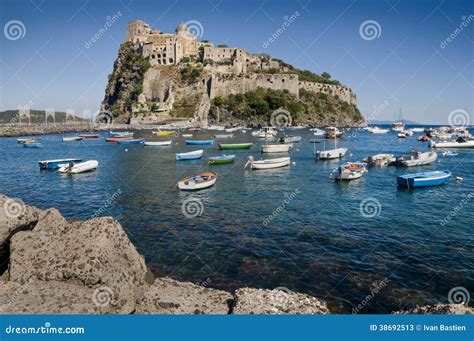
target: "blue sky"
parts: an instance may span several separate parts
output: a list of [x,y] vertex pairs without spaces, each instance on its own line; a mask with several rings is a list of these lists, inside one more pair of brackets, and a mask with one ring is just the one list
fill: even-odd
[[[473,124],[474,44],[474,1],[349,0],[329,1],[303,0],[293,1],[225,0],[181,1],[122,0],[118,1],[69,0],[0,0],[0,15],[3,31],[0,37],[0,110],[13,109],[26,104],[35,109],[54,108],[58,110],[74,109],[78,113],[98,110],[120,44],[124,38],[128,21],[138,18],[165,32],[172,32],[180,22],[197,21],[202,25],[202,38],[236,47],[242,47],[253,53],[267,53],[302,69],[308,69],[318,73],[325,71],[357,92],[359,109],[367,116],[376,119],[392,119],[401,107],[404,118],[424,123],[447,123],[449,113],[459,108],[468,111]],[[119,18],[97,41],[87,48],[86,43],[106,24],[107,18],[119,14]],[[297,12],[298,16],[275,41],[267,46],[263,43],[280,28],[286,19]],[[361,33],[361,25],[370,20],[375,26],[375,35]],[[17,25],[20,21],[19,31],[8,31],[8,27]],[[449,36],[453,37],[450,42],[444,42]],[[455,32],[462,25],[462,31]]]

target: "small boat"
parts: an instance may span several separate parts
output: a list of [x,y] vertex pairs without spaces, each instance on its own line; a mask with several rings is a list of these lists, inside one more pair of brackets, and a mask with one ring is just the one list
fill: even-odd
[[363,160],[365,162],[370,166],[387,166],[392,159],[394,158],[394,154],[375,154],[377,155],[370,156]]
[[278,134],[278,132],[272,127],[263,127],[257,132],[256,136],[259,138],[272,138]]
[[429,141],[429,137],[426,135],[423,135],[419,136],[417,140],[422,142],[426,142]]
[[385,129],[377,127],[372,127],[367,130],[373,134],[386,134],[390,132],[390,130],[389,129]]
[[128,140],[121,140],[117,141],[117,144],[127,144],[125,145],[134,144],[142,144],[146,141],[143,139],[132,139]]
[[251,169],[271,169],[283,167],[288,166],[290,163],[290,157],[277,158],[273,159],[259,160],[255,161],[253,157],[254,156],[248,156],[248,161],[244,167],[245,169],[249,164],[251,167]]
[[72,137],[63,137],[62,140],[64,142],[68,142],[81,141],[83,138],[79,136],[76,136]]
[[406,129],[400,132],[406,136],[411,136],[413,135],[413,131],[410,129]]
[[171,145],[172,141],[170,140],[168,141],[146,141],[144,142],[145,146],[167,146]]
[[319,137],[324,137],[326,135],[326,131],[321,129],[315,128],[311,128],[310,131],[312,131],[314,136]]
[[292,146],[292,144],[265,144],[261,146],[261,152],[264,153],[285,153],[289,151],[289,150]]
[[455,152],[451,151],[446,151],[442,152],[442,155],[445,156],[458,156],[459,154]]
[[216,134],[218,135],[214,135],[214,136],[216,139],[220,139],[233,138],[233,134]]
[[401,132],[397,134],[398,138],[402,139],[406,137],[407,136],[403,133]]
[[253,143],[236,143],[234,144],[219,144],[219,148],[223,150],[229,150],[246,149],[250,149],[253,145]]
[[223,156],[209,157],[209,164],[226,164],[234,162],[235,156],[236,155],[221,155]]
[[334,177],[336,181],[352,180],[360,178],[364,175],[363,174],[367,173],[367,169],[366,169],[364,164],[359,162],[349,162],[344,164],[339,167],[338,168],[337,172]]
[[17,143],[22,144],[27,143],[31,143],[38,142],[36,141],[40,139],[28,138],[17,138]]
[[433,186],[440,185],[446,182],[452,174],[447,169],[442,171],[437,171],[425,172],[409,174],[402,175],[397,177],[397,183],[399,187],[404,188],[413,188]]
[[[152,133],[156,135],[157,136],[171,136],[176,134],[175,131],[153,131]],[[188,131],[190,131],[189,128]]]
[[190,191],[204,189],[210,187],[214,185],[217,179],[217,173],[213,172],[204,172],[191,176],[189,176],[178,182],[178,189],[185,191]]
[[326,137],[329,138],[338,138],[342,136],[343,132],[339,131],[339,129],[335,127],[327,127],[326,130]]
[[214,140],[185,140],[185,143],[188,145],[212,145],[214,142]]
[[133,137],[133,132],[127,132],[129,131],[122,132],[118,132],[110,131],[109,134],[114,136],[117,137]]
[[42,147],[41,143],[37,142],[25,142],[24,144],[23,142],[23,147],[28,148],[40,148]]
[[100,135],[98,134],[80,134],[79,137],[81,137],[85,139],[99,139],[100,137]]
[[409,159],[404,159],[401,163],[403,166],[408,167],[426,165],[434,162],[437,158],[437,153],[435,152],[427,152],[423,153],[416,151],[414,151],[410,157]]
[[457,140],[453,141],[442,142],[438,142],[431,140],[429,145],[433,148],[474,148],[474,140],[467,140],[463,137],[459,137]]
[[111,142],[113,143],[121,141],[126,141],[133,140],[133,137],[110,137],[112,138],[107,138],[106,137],[105,142]]
[[316,154],[317,159],[332,159],[341,158],[346,154],[347,150],[347,148],[336,148],[336,149],[320,151],[317,151]]
[[[210,126],[206,129],[211,130],[224,131],[225,129],[225,127],[216,125],[212,125],[214,126]],[[192,128],[191,128],[187,130],[190,131],[190,129],[194,129]]]
[[190,132],[197,132],[201,131],[201,128],[197,127],[191,127],[193,128],[188,128],[187,131]]
[[281,143],[296,143],[301,141],[302,137],[300,136],[294,136],[288,135],[290,136],[285,136],[280,138],[279,141]]
[[182,134],[182,136],[186,138],[194,136],[192,135],[194,134],[189,134],[185,133],[187,134]]
[[225,128],[225,132],[234,132],[240,130],[238,129],[242,129],[239,127],[236,127],[232,128]]
[[422,133],[426,130],[425,129],[424,127],[419,127],[415,128],[410,129],[415,133]]
[[405,129],[405,124],[403,122],[399,121],[400,122],[393,122],[392,125],[392,130],[395,131],[400,132]]
[[200,159],[202,156],[203,152],[202,148],[201,150],[192,151],[192,152],[181,153],[177,153],[176,156],[176,160],[187,160]]
[[61,167],[69,165],[71,162],[76,163],[77,163],[83,160],[79,158],[70,158],[68,159],[47,160],[42,161],[38,161],[40,169],[44,169],[53,170],[61,168]]
[[95,170],[98,166],[98,161],[94,160],[89,160],[89,161],[78,163],[71,162],[67,165],[59,168],[59,172],[63,173],[74,174],[82,173],[91,171]]

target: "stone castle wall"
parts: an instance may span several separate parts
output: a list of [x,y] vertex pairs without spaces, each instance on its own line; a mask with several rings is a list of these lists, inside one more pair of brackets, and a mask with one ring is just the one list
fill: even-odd
[[352,91],[350,88],[344,86],[338,85],[319,83],[304,81],[299,81],[299,88],[318,93],[325,93],[334,96],[338,96],[342,100],[350,104],[356,105],[357,103],[356,95]]

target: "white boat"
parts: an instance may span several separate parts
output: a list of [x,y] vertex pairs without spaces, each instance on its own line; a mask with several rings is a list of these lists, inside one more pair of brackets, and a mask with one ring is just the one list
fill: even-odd
[[420,127],[416,128],[412,128],[411,130],[415,133],[422,133],[426,130],[425,129],[424,127]]
[[249,165],[250,165],[252,169],[271,169],[283,167],[288,166],[290,163],[290,157],[277,158],[273,159],[259,160],[255,161],[253,157],[254,156],[248,156],[248,161],[244,167],[245,168]]
[[144,142],[144,145],[149,146],[167,146],[171,145],[172,141],[170,140],[168,141],[148,141]]
[[80,141],[84,138],[77,136],[73,136],[75,137],[63,137],[62,140],[64,142],[69,142]]
[[406,129],[400,132],[406,136],[411,136],[413,135],[413,131],[410,129]]
[[74,174],[82,173],[91,171],[95,170],[98,166],[98,164],[99,164],[97,160],[90,160],[85,162],[75,163],[71,162],[69,165],[59,168],[59,172],[63,173]]
[[210,126],[206,129],[211,130],[224,131],[225,129],[225,127],[216,125],[212,125],[214,126]]
[[467,140],[463,138],[459,138],[455,141],[451,141],[443,142],[430,140],[429,145],[433,148],[474,148],[474,140]]
[[276,136],[278,132],[272,127],[262,127],[258,132],[256,136],[259,138],[270,138]]
[[202,149],[194,151],[183,153],[177,153],[176,156],[176,160],[189,160],[198,159],[202,157],[203,151]]
[[[334,139],[335,142],[334,149],[319,151],[316,152],[315,155],[318,160],[321,159],[331,159],[342,158],[346,153],[348,149],[343,147],[341,148],[337,148],[337,146],[336,139]],[[324,142],[324,150],[325,148],[325,140]]]
[[217,134],[213,136],[217,139],[220,139],[233,138],[233,134]]
[[326,135],[326,131],[321,129],[315,128],[311,128],[310,131],[312,131],[314,136],[319,137],[324,137]]
[[110,131],[109,134],[114,136],[115,137],[133,137],[133,132],[126,132],[128,131],[122,132],[118,132]]
[[370,156],[363,160],[365,162],[370,166],[386,166],[389,164],[390,160],[394,159],[394,155],[392,154],[375,154],[377,155]]
[[237,131],[241,129],[241,127],[236,127],[232,128],[227,128],[226,127],[225,132],[233,132]]
[[285,137],[281,137],[279,140],[280,143],[296,143],[301,141],[302,137],[300,136],[283,136]]
[[419,152],[413,152],[410,158],[409,159],[405,159],[402,161],[402,165],[406,167],[418,166],[425,165],[429,164],[433,162],[437,159],[437,153],[435,152],[427,152],[423,153]]
[[366,169],[364,164],[359,162],[349,162],[342,165],[340,166],[337,171],[334,177],[336,181],[352,180],[360,178],[364,175],[363,174],[367,173],[367,169]]
[[386,134],[390,132],[390,130],[389,129],[385,129],[377,127],[372,127],[368,129],[366,129],[370,132],[374,134]]
[[214,185],[217,179],[217,173],[213,172],[203,172],[201,173],[187,177],[182,180],[178,182],[178,188],[185,191],[190,191],[202,189],[210,187]]
[[326,137],[329,138],[338,138],[342,136],[343,132],[341,131],[336,127],[327,127],[326,130]]
[[181,135],[184,136],[182,137],[188,138],[193,136],[193,134],[186,133]]
[[262,153],[284,153],[289,151],[289,150],[292,146],[292,144],[264,144],[266,145],[262,145],[261,150]]
[[400,132],[405,129],[405,124],[402,122],[396,122],[392,123],[392,130],[395,131]]
[[403,133],[401,132],[397,134],[398,138],[404,138],[407,136]]

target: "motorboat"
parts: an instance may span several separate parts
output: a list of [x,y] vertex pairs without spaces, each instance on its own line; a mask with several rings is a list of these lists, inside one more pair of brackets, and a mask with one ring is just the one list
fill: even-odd
[[287,136],[281,137],[279,140],[280,143],[296,143],[301,141],[302,137],[300,136],[293,136],[289,135]]
[[327,127],[326,130],[326,137],[330,139],[334,138],[338,138],[342,136],[343,132],[342,132],[336,127]]
[[59,168],[59,172],[64,173],[71,174],[75,174],[87,172],[95,170],[98,166],[98,164],[99,164],[97,160],[91,160],[87,161],[78,163],[71,162],[67,165]]
[[261,146],[261,152],[264,153],[285,153],[289,151],[289,150],[292,146],[292,144],[265,144]]
[[371,156],[370,156],[363,160],[369,166],[377,166],[381,167],[383,166],[387,166],[392,159],[394,158],[394,154],[388,154],[384,153],[386,154],[378,154]]
[[361,178],[364,174],[368,172],[366,168],[365,169],[365,164],[358,162],[348,162],[338,167],[337,172],[336,172],[334,177],[336,181],[354,180],[355,179]]
[[64,142],[71,142],[80,141],[84,138],[79,136],[75,136],[73,137],[63,137],[62,140]]
[[73,163],[77,163],[82,161],[82,159],[78,158],[66,158],[68,159],[64,159],[48,160],[38,161],[40,169],[49,170],[55,170],[68,165],[72,162]]
[[474,140],[470,140],[462,137],[460,137],[454,141],[445,141],[447,142],[441,141],[436,141],[430,140],[430,142],[429,146],[433,148],[474,148]]
[[432,151],[422,153],[414,150],[409,158],[405,158],[401,161],[401,165],[406,167],[419,166],[430,164],[437,160],[437,153]]

